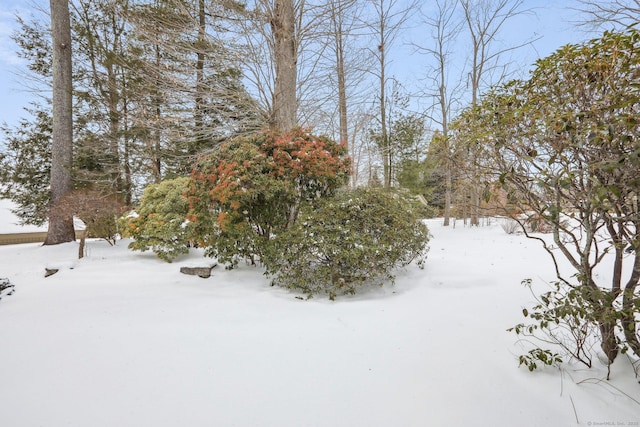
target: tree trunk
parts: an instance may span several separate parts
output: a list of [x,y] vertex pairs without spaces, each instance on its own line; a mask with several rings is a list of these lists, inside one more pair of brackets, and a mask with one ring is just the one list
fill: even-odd
[[196,50],[196,76],[195,99],[195,118],[194,116],[195,132],[193,146],[189,154],[194,155],[198,154],[203,148],[205,142],[204,115],[205,106],[204,103],[204,75],[205,53],[205,37],[206,27],[205,0],[198,0],[198,32]]
[[80,237],[80,241],[78,251],[78,259],[82,259],[84,256],[85,249],[86,243],[86,230],[84,230],[81,235]]
[[379,76],[380,94],[379,92],[380,102],[381,141],[383,166],[383,179],[385,188],[390,188],[392,179],[391,178],[390,158],[389,141],[386,118],[386,69],[385,46],[386,41],[385,36],[385,22],[381,17],[380,21],[379,36],[380,36],[378,48],[379,52],[380,72]]
[[[129,134],[129,119],[128,100],[125,96],[123,100],[123,129],[124,133],[123,148],[123,167],[124,179],[123,198],[125,206],[131,206],[133,199],[133,186],[131,164],[131,140]],[[124,82],[125,88],[126,86],[126,82]]]
[[[638,310],[634,307],[637,302],[636,289],[640,280],[640,251],[635,248],[634,255],[634,262],[631,276],[624,288],[621,324],[626,343],[636,356],[640,357],[640,342],[637,331],[636,315]],[[638,227],[637,221],[635,225],[637,231]]]
[[341,19],[338,15],[340,11],[333,10],[332,17],[334,22],[336,58],[336,68],[338,84],[338,97],[339,123],[340,143],[348,144],[348,140],[347,103],[345,67],[344,48],[344,40]]
[[271,18],[271,25],[275,43],[275,69],[276,73],[272,107],[272,127],[284,131],[292,130],[297,124],[297,100],[296,96],[297,74],[297,51],[295,27],[294,0],[275,0],[274,12]]
[[162,128],[161,124],[162,112],[162,92],[160,86],[160,73],[162,62],[160,46],[157,44],[154,45],[155,55],[155,68],[154,72],[156,73],[152,100],[152,104],[154,108],[154,127],[152,133],[152,137],[149,148],[150,154],[151,169],[153,178],[156,184],[160,183],[162,179]]
[[618,344],[615,335],[616,324],[615,321],[603,321],[599,326],[600,331],[601,335],[601,348],[608,359],[609,364],[613,363],[618,354],[619,350]]
[[[480,222],[479,220],[480,214],[480,192],[479,183],[475,179],[479,177],[479,173],[474,173],[474,183],[473,181],[471,192],[470,220],[470,226],[479,226]],[[477,170],[474,166],[474,171]]]
[[440,67],[440,80],[439,93],[442,122],[442,129],[444,142],[445,168],[445,192],[444,219],[443,226],[450,226],[450,213],[452,189],[452,179],[451,150],[448,132],[449,105],[448,100],[446,86],[446,79],[445,66],[446,68],[445,53],[441,47],[439,51]]
[[109,153],[109,162],[111,186],[116,193],[121,193],[123,189],[122,178],[120,171],[120,165],[121,165],[119,149],[119,136],[121,128],[120,118],[120,113],[118,109],[120,101],[119,86],[117,81],[116,66],[111,60],[106,66],[107,74],[107,81],[108,93],[107,98],[109,114],[109,143],[108,147]]
[[445,194],[444,219],[443,226],[449,226],[450,224],[451,209],[452,197],[451,198],[452,192],[452,173],[450,165],[448,159],[445,172]]
[[62,198],[72,190],[71,168],[72,164],[72,72],[71,39],[69,8],[68,0],[50,0],[52,41],[53,113],[52,142],[51,177],[50,183],[51,193],[51,205],[48,230],[44,245],[58,244],[75,240],[73,221],[72,216],[66,212],[61,205]]

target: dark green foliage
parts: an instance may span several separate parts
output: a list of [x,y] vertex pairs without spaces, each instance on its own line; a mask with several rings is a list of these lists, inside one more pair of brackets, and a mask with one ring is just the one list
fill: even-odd
[[179,255],[188,253],[190,243],[193,238],[193,224],[186,220],[189,208],[188,200],[184,195],[189,181],[188,177],[182,177],[150,185],[145,190],[140,205],[134,213],[120,220],[120,226],[123,237],[131,237],[136,239],[128,245],[130,249],[143,251],[152,250],[160,258],[169,262]]
[[423,161],[409,160],[403,161],[400,165],[400,169],[398,173],[398,182],[401,187],[407,189],[412,193],[423,198],[427,205],[424,205],[424,217],[428,218],[437,216],[437,211],[444,208],[444,186],[443,177],[440,170],[436,169],[434,162],[430,157]]
[[541,363],[546,366],[552,366],[557,365],[563,362],[561,357],[557,354],[553,353],[549,350],[543,350],[539,348],[536,348],[529,351],[528,354],[519,356],[519,366],[523,365],[527,367],[530,372],[535,371],[538,367],[538,363]]
[[332,299],[341,294],[354,294],[359,287],[366,284],[381,284],[394,281],[394,270],[416,260],[421,266],[426,257],[429,232],[417,213],[415,202],[398,194],[376,189],[358,189],[338,192],[334,197],[323,199],[314,204],[305,204],[295,225],[275,237],[270,244],[264,260],[268,275],[272,277],[275,284],[305,292],[310,296],[324,292]]
[[[612,294],[605,289],[585,286],[570,286],[563,282],[554,282],[553,289],[536,298],[538,303],[530,309],[524,308],[522,312],[524,317],[528,319],[527,323],[521,323],[507,330],[532,341],[550,344],[564,351],[562,356],[545,349],[537,348],[530,350],[528,355],[520,355],[520,365],[526,365],[530,370],[534,370],[536,366],[534,359],[549,365],[560,362],[563,356],[577,361],[588,367],[592,366],[593,357],[599,338],[598,324],[602,321],[615,323],[618,314],[611,308],[612,302]],[[529,287],[532,281],[526,280],[522,283]]]
[[5,278],[0,278],[0,300],[1,300],[3,296],[8,296],[13,294],[14,290],[14,285],[10,283],[9,279]]
[[192,173],[189,191],[190,210],[189,219],[193,222],[200,246],[206,248],[206,253],[233,267],[240,257],[254,262],[262,257],[265,246],[271,237],[295,223],[300,205],[329,195],[346,182],[350,168],[350,161],[346,156],[346,147],[323,137],[316,137],[301,129],[284,133],[269,131],[232,140],[211,154],[200,158]]
[[4,134],[6,146],[0,148],[0,197],[10,199],[19,206],[14,213],[20,218],[22,224],[42,225],[48,217],[48,207],[50,196],[49,188],[51,160],[51,130],[52,122],[50,113],[37,105],[27,111],[33,115],[33,121],[22,119],[19,126],[13,129],[2,127],[0,131]]
[[286,227],[288,207],[293,201],[286,182],[269,173],[273,168],[273,162],[255,144],[239,139],[226,144],[219,150],[200,159],[193,173],[188,193],[190,208],[189,219],[193,222],[199,246],[206,248],[206,254],[232,266],[237,262],[237,258],[252,259],[261,254],[264,241],[268,240],[273,231]]
[[[406,165],[407,162],[422,162],[426,148],[424,137],[426,132],[424,119],[418,115],[401,113],[394,115],[390,122],[390,126],[386,130],[386,138],[382,128],[375,129],[371,129],[368,136],[378,149],[383,159],[383,170],[385,181],[385,186],[389,187],[392,182],[400,179],[399,174]],[[396,100],[396,102],[406,103],[408,99]]]
[[86,232],[88,237],[104,239],[105,240],[112,244],[116,241],[116,236],[118,233],[117,221],[116,220],[117,216],[106,214],[99,214],[94,217],[91,223],[87,225]]

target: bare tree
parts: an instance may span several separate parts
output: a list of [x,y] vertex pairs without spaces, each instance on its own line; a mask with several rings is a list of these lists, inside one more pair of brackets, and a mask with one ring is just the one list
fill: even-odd
[[471,102],[473,106],[477,105],[479,96],[482,90],[492,85],[503,81],[509,70],[509,64],[502,61],[505,54],[531,43],[531,39],[517,45],[499,46],[499,34],[507,21],[519,15],[530,12],[522,8],[525,0],[478,0],[474,1],[468,0],[459,0],[464,12],[465,23],[471,40],[471,64],[469,72],[469,81],[471,93]]
[[597,29],[618,29],[625,28],[640,21],[640,0],[578,0],[581,6],[577,10],[583,13],[586,17],[585,21],[580,24]]
[[346,72],[346,54],[345,49],[346,37],[345,18],[347,10],[356,4],[356,0],[329,0],[328,4],[330,8],[330,28],[333,39],[333,44],[335,56],[335,65],[337,80],[339,120],[339,133],[341,142],[347,143],[349,139],[348,125],[347,121],[348,115],[347,107]]
[[53,112],[52,145],[51,178],[50,186],[51,190],[51,206],[47,236],[44,245],[52,245],[75,240],[75,235],[72,217],[62,214],[56,208],[61,202],[64,196],[72,190],[72,179],[71,175],[72,159],[73,128],[72,109],[72,66],[70,17],[68,0],[50,0],[52,42]]
[[445,198],[444,205],[444,226],[449,226],[451,213],[453,171],[452,156],[449,138],[449,125],[455,104],[460,101],[460,88],[462,81],[462,75],[458,76],[451,82],[451,73],[453,68],[451,64],[453,46],[464,23],[458,16],[458,0],[436,0],[434,14],[425,16],[424,22],[432,30],[432,44],[428,46],[417,46],[418,51],[422,52],[432,57],[435,63],[429,74],[433,91],[427,94],[434,99],[434,113],[430,115],[431,119],[439,125],[440,131],[439,137],[442,138],[442,150],[438,152],[444,157],[439,159],[444,171],[445,189],[444,194]]
[[[508,63],[502,62],[504,55],[509,52],[531,43],[531,40],[517,45],[498,46],[499,34],[507,21],[529,11],[522,9],[525,0],[460,0],[464,15],[464,19],[471,41],[471,63],[469,71],[469,84],[471,95],[471,106],[477,106],[481,91],[504,80],[509,70]],[[471,210],[470,225],[479,225],[481,189],[476,185],[472,185],[470,197]],[[477,183],[475,176],[477,171],[471,170],[470,182]],[[471,146],[469,154],[472,158],[477,155]],[[475,158],[471,160],[471,164],[476,164]]]
[[351,128],[349,146],[349,154],[352,160],[351,186],[355,188],[360,184],[370,181],[374,160],[376,153],[371,140],[367,132],[373,119],[373,114],[362,105],[359,105],[356,111],[351,110],[350,119]]
[[374,10],[374,16],[368,26],[377,43],[376,47],[371,50],[377,62],[377,69],[372,72],[378,81],[379,92],[377,98],[379,109],[379,121],[381,126],[380,139],[380,150],[383,162],[384,186],[391,187],[392,183],[390,144],[387,114],[387,86],[389,82],[388,69],[389,63],[388,52],[409,19],[411,13],[417,9],[418,1],[413,1],[408,3],[397,0],[370,0]]
[[[364,144],[371,119],[370,106],[371,87],[367,79],[374,60],[363,47],[365,42],[362,19],[364,2],[357,0],[328,0],[324,11],[318,11],[328,18],[323,20],[326,27],[326,37],[319,40],[318,47],[325,52],[325,63],[317,67],[314,85],[318,89],[313,91],[316,105],[319,91],[326,93],[327,101],[320,102],[326,121],[319,124],[324,126],[327,132],[334,133],[341,143],[346,143],[353,162],[353,169],[351,177],[351,185],[356,186],[359,180],[358,165],[364,158]],[[322,43],[326,43],[326,47],[322,49]]]

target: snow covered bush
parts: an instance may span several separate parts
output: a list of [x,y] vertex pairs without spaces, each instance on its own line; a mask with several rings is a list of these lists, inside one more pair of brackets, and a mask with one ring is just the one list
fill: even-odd
[[314,136],[305,131],[299,129],[286,133],[277,133],[269,131],[229,141],[218,150],[200,159],[192,172],[188,195],[190,207],[189,219],[193,222],[199,245],[206,248],[206,255],[217,257],[220,262],[232,266],[243,258],[253,262],[262,258],[263,249],[272,236],[292,225],[295,221],[301,204],[331,194],[346,182],[350,168],[350,161],[346,154],[346,147],[326,138]]
[[520,224],[516,221],[507,217],[500,222],[501,227],[504,231],[506,233],[510,235],[518,233],[521,229]]
[[13,294],[14,287],[7,278],[0,278],[0,300],[1,300],[3,296],[8,296]]
[[359,189],[350,191],[341,191],[333,197],[320,200],[316,203],[304,205],[296,224],[272,239],[264,258],[267,274],[273,278],[274,284],[303,291],[310,296],[324,292],[332,299],[341,294],[354,294],[359,286],[366,284],[381,284],[394,281],[394,270],[415,260],[421,265],[426,257],[429,234],[427,227],[420,219],[414,201],[397,194],[378,189]]
[[188,253],[188,249],[193,237],[193,225],[186,220],[190,204],[184,194],[189,180],[186,176],[171,180],[167,180],[157,184],[152,184],[146,187],[140,205],[136,210],[120,220],[120,228],[123,237],[131,237],[135,240],[128,245],[130,249],[142,251],[152,250],[161,259],[170,262],[179,255]]
[[[548,365],[561,363],[565,360],[574,360],[591,368],[598,343],[598,318],[603,317],[599,313],[606,309],[604,306],[598,306],[597,301],[601,296],[592,294],[602,292],[597,289],[581,287],[572,287],[563,282],[558,281],[553,283],[553,289],[539,296],[534,295],[538,303],[530,309],[523,308],[522,314],[527,320],[507,330],[513,332],[528,343],[552,344],[560,353],[538,347],[529,350],[527,355],[519,356],[520,365],[526,365],[531,372],[537,368],[537,362]],[[528,279],[521,282],[531,290],[532,281]],[[614,313],[610,311],[609,316]]]

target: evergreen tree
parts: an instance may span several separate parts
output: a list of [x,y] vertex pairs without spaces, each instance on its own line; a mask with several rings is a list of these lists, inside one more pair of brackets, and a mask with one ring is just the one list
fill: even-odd
[[0,154],[0,197],[10,199],[16,203],[17,207],[14,212],[23,224],[42,225],[47,219],[47,207],[49,203],[49,181],[51,166],[51,146],[52,118],[49,109],[36,104],[26,110],[33,116],[32,120],[21,119],[17,127],[13,128],[2,126],[0,130],[5,137],[5,146]]
[[[116,194],[128,205],[148,182],[159,182],[165,175],[188,174],[197,155],[213,148],[223,139],[260,128],[255,103],[245,89],[231,50],[233,43],[225,40],[223,18],[225,7],[221,2],[206,2],[206,32],[193,24],[200,15],[202,2],[191,0],[105,0],[78,0],[73,2],[71,14],[74,89],[73,93],[74,163],[64,169],[72,174],[74,187],[87,187],[103,193]],[[52,142],[45,125],[51,118],[50,100],[52,51],[51,34],[43,19],[35,18],[29,22],[19,19],[21,29],[13,35],[37,88],[44,94],[45,101],[39,104],[33,123],[23,120],[18,127],[3,129],[9,141],[2,149],[3,177],[9,182],[2,190],[4,196],[15,200],[30,223],[46,217],[41,201],[49,198],[48,194],[35,194],[25,199],[24,176],[16,173],[15,160],[35,151],[41,153],[39,159],[51,167],[50,151],[40,149],[47,139]],[[36,186],[30,190],[46,191],[50,181],[39,179]]]

